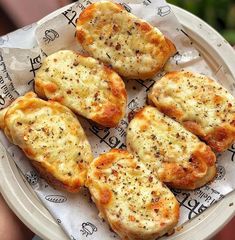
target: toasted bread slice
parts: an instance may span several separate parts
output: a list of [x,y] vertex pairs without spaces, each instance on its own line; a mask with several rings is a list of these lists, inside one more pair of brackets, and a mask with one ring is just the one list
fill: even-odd
[[127,135],[127,147],[130,152],[137,157],[139,157],[149,170],[156,174],[158,178],[169,186],[181,189],[193,189],[201,187],[210,181],[215,177],[216,171],[215,163],[216,159],[215,155],[212,151],[209,146],[202,142],[195,136],[184,128],[177,122],[164,115],[155,108],[150,106],[147,106],[136,114],[128,126]]
[[211,148],[217,152],[224,152],[235,140],[235,99],[228,91],[216,82],[205,76],[195,73],[183,71],[173,72],[167,74],[159,81],[154,85],[149,97],[150,101],[161,111],[179,122],[190,131],[205,141]]
[[131,240],[153,240],[173,230],[178,221],[179,215],[179,205],[176,199],[169,189],[163,184],[141,163],[139,159],[135,158],[128,151],[114,149],[107,153],[101,155],[91,163],[88,173],[87,185],[91,193],[92,198],[99,210],[101,216],[109,223],[111,227],[122,239]]
[[56,187],[62,188],[69,191],[74,192],[78,191],[80,187],[84,186],[87,174],[87,169],[93,158],[89,143],[81,126],[75,115],[66,107],[56,102],[47,102],[40,99],[33,93],[29,93],[24,96],[19,98],[8,107],[6,111],[1,112],[1,119],[5,119],[2,125],[4,132],[10,141],[21,148],[41,175],[44,178],[51,184]]
[[123,77],[131,79],[140,79],[144,80],[152,77],[161,70],[167,61],[176,51],[174,46],[171,41],[166,38],[157,28],[155,28],[145,21],[138,18],[125,10],[121,5],[106,1],[101,1],[90,5],[81,13],[77,21],[77,31],[76,33],[78,41],[87,52],[96,59],[99,59],[105,63],[112,66],[113,69]]
[[72,111],[96,122],[106,127],[115,127],[123,117],[125,113],[126,102],[127,96],[124,83],[120,77],[114,71],[100,63],[96,60],[90,57],[86,57],[69,50],[62,50],[47,57],[44,61],[40,69],[36,72],[35,83],[35,90],[39,96],[45,98],[57,101],[71,109]]

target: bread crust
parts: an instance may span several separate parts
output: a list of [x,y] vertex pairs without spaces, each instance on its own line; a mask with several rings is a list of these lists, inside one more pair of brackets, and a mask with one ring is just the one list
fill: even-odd
[[191,133],[185,129],[178,123],[164,115],[155,108],[150,106],[147,106],[137,113],[128,126],[127,135],[127,147],[130,152],[141,160],[161,181],[172,187],[182,189],[195,189],[200,187],[211,181],[216,176],[216,169],[215,164],[216,158],[210,147],[208,146]]
[[127,94],[125,89],[125,85],[123,81],[113,70],[94,59],[93,58],[81,55],[69,50],[62,50],[51,55],[45,59],[40,69],[36,72],[35,83],[35,91],[40,97],[58,102],[68,107],[75,113],[83,116],[105,127],[113,127],[117,126],[120,120],[124,117],[127,98]]
[[11,142],[20,147],[43,178],[54,187],[61,188],[71,192],[77,192],[85,183],[88,166],[93,159],[90,145],[80,124],[75,115],[66,107],[56,102],[51,101],[47,102],[36,97],[35,93],[29,93],[24,96],[19,98],[9,106],[3,117],[4,121],[3,129],[6,135]]
[[81,44],[85,51],[95,58],[100,60],[107,64],[112,66],[113,69],[123,77],[131,79],[140,79],[144,80],[154,77],[163,67],[167,61],[176,51],[174,44],[168,39],[156,28],[155,28],[145,21],[127,12],[121,5],[107,1],[101,1],[90,5],[81,13],[77,21],[77,30],[76,34],[78,42]]
[[111,227],[122,239],[131,240],[153,240],[173,230],[178,221],[179,215],[179,204],[174,196],[167,187],[158,180],[141,162],[128,152],[123,150],[114,149],[109,152],[101,155],[92,162],[88,171],[87,186],[91,192],[92,198],[99,210],[102,217],[109,223]]
[[206,76],[195,73],[184,71],[180,71],[176,72],[171,72],[167,74],[159,81],[155,83],[149,95],[149,99],[160,111],[179,122],[186,128],[206,142],[215,152],[223,152],[232,145],[235,139],[235,101],[233,96],[224,88],[216,82]]

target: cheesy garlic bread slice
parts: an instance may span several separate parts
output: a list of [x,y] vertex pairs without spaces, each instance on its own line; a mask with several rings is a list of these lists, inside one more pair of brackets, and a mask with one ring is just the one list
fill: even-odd
[[235,101],[233,96],[224,88],[216,82],[205,76],[195,73],[183,71],[171,72],[167,74],[159,81],[155,83],[149,95],[149,99],[160,111],[179,122],[190,131],[205,141],[211,148],[217,152],[224,152],[235,140]]
[[121,5],[107,1],[101,1],[90,5],[81,13],[77,21],[77,30],[76,34],[78,42],[81,44],[85,51],[95,58],[98,59],[111,66],[117,73],[126,78],[133,79],[140,79],[144,80],[152,77],[161,70],[167,61],[176,51],[174,45],[156,28],[155,28],[145,21],[127,12]]
[[19,98],[6,109],[0,112],[0,119],[3,120],[1,126],[9,140],[14,144],[20,147],[43,178],[56,187],[62,188],[68,191],[73,192],[79,191],[80,187],[84,186],[87,174],[87,169],[93,158],[90,145],[82,128],[75,115],[66,107],[56,102],[47,102],[38,98],[34,93],[30,92],[24,96]]
[[91,192],[92,198],[100,212],[100,216],[106,220],[114,231],[123,239],[130,240],[153,240],[173,230],[178,221],[179,215],[179,204],[172,192],[149,171],[138,158],[134,158],[133,155],[123,150],[114,149],[109,152],[101,155],[92,162],[88,171],[87,186]]
[[62,50],[47,57],[42,64],[41,68],[36,72],[35,81],[35,91],[40,97],[56,101],[68,107],[74,112],[94,121],[106,127],[114,127],[118,125],[119,121],[124,117],[127,97],[124,82],[114,71],[100,63],[93,58],[83,56],[69,50]]
[[151,172],[155,173],[159,180],[174,188],[185,189],[193,189],[201,187],[210,181],[215,177],[216,171],[215,163],[216,159],[215,155],[212,151],[209,146],[202,142],[194,135],[183,127],[177,122],[164,115],[155,108],[150,106],[147,106],[137,113],[128,126],[127,135],[127,148],[134,156],[140,158],[141,160]]

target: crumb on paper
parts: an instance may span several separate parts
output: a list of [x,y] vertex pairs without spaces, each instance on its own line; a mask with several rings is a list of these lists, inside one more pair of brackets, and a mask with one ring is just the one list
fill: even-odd
[[183,225],[176,227],[175,231],[176,230],[177,231],[181,231],[183,229]]

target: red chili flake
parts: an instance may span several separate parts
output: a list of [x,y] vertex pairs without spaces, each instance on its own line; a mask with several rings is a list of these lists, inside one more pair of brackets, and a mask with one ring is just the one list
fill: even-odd
[[112,170],[112,174],[117,177],[118,176],[118,172],[116,170]]
[[94,97],[96,100],[99,94],[97,91],[94,96]]
[[151,182],[153,181],[153,177],[151,176],[150,175],[148,179],[150,183]]
[[117,51],[121,49],[121,46],[118,42],[115,48]]
[[73,64],[74,67],[75,65],[75,67],[79,65],[79,64],[76,60]]
[[130,221],[135,221],[135,217],[131,215],[128,216],[130,217],[128,217]]
[[122,168],[124,167],[120,164],[116,164],[121,168]]
[[113,29],[116,33],[118,30],[118,26],[114,24],[113,27]]
[[159,209],[154,209],[155,213],[158,213],[159,211]]

